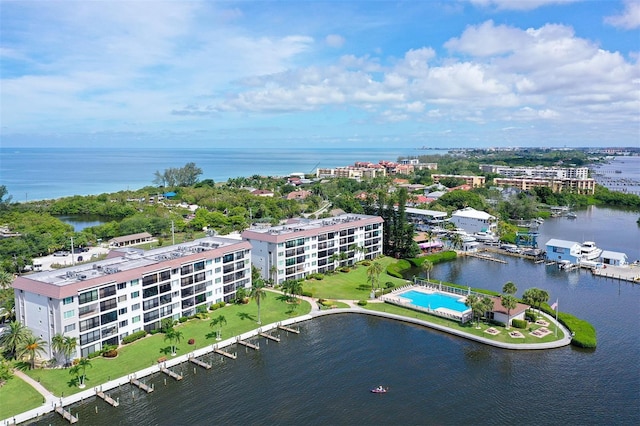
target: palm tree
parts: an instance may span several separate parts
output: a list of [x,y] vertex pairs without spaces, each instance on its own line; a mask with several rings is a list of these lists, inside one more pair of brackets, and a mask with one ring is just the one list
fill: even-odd
[[261,313],[260,309],[261,305],[261,300],[267,297],[267,293],[264,289],[265,284],[262,279],[258,279],[253,281],[253,285],[251,289],[250,294],[251,299],[255,300],[257,305],[258,311],[258,317],[257,324],[261,324]]
[[5,289],[9,288],[13,280],[13,274],[10,273],[4,270],[0,270],[0,289]]
[[507,318],[506,329],[510,329],[510,322],[511,320],[510,315],[510,311],[516,307],[517,305],[517,299],[513,296],[509,294],[503,294],[501,297],[501,302],[502,306],[506,308],[508,317]]
[[75,337],[65,336],[64,341],[64,348],[63,350],[65,357],[66,362],[65,365],[69,365],[69,359],[70,355],[74,353],[76,349],[77,345],[77,338]]
[[277,275],[278,269],[276,265],[272,265],[269,269],[270,278],[271,282],[271,285],[275,285],[276,283],[276,279]]
[[[52,337],[51,342],[51,349],[55,352],[59,353],[60,354],[64,354],[65,346],[65,339],[63,335],[59,333],[57,333]],[[66,363],[66,356],[65,358],[65,365]]]
[[372,292],[374,289],[375,283],[379,281],[379,277],[383,270],[382,266],[379,262],[375,261],[374,262],[373,261],[369,267],[368,266],[367,273],[368,281],[370,281],[372,286]]
[[494,299],[491,297],[486,296],[488,297],[482,297],[481,301],[480,302],[482,306],[482,313],[485,314],[488,312],[492,312],[494,307]]
[[176,330],[172,327],[165,332],[165,336],[164,341],[168,340],[170,341],[172,350],[171,355],[174,356],[176,355],[176,344],[180,342],[184,334],[180,331]]
[[335,270],[335,265],[340,259],[340,253],[336,252],[329,257],[329,262],[331,262],[333,266],[333,270]]
[[535,294],[535,299],[537,303],[538,311],[540,311],[542,303],[547,303],[549,299],[549,295],[547,291],[540,289],[539,288]]
[[29,335],[25,340],[19,349],[19,356],[29,355],[30,366],[31,370],[35,368],[35,359],[38,353],[44,352],[47,344],[44,340],[37,336]]
[[213,327],[218,327],[217,335],[216,340],[221,340],[221,335],[222,325],[226,325],[227,323],[226,319],[223,315],[219,315],[219,316],[215,318],[210,322],[210,326]]
[[299,280],[290,280],[289,289],[290,294],[296,299],[296,296],[302,294],[303,285],[301,281]]
[[513,282],[509,281],[508,282],[504,284],[502,291],[506,294],[513,295],[517,292],[517,288],[515,284]]
[[[466,298],[465,302],[464,302],[466,306],[472,309],[472,316],[475,317],[478,312],[477,308],[479,307],[478,300],[479,302],[479,296],[475,294],[469,294]],[[479,319],[477,322],[477,327],[479,327]]]
[[86,368],[88,367],[92,367],[90,359],[84,358],[80,358],[77,364],[72,367],[69,372],[71,375],[75,375],[78,378],[79,388],[85,388]]
[[430,281],[430,272],[433,268],[434,266],[433,262],[429,260],[425,260],[420,266],[421,270],[425,272],[427,277],[427,281]]
[[450,237],[450,240],[451,244],[454,249],[461,248],[462,244],[462,239],[461,235],[457,233],[453,233]]
[[18,348],[23,345],[29,335],[31,335],[31,331],[24,325],[18,321],[11,321],[7,330],[0,338],[0,346],[9,353],[8,359],[15,359]]

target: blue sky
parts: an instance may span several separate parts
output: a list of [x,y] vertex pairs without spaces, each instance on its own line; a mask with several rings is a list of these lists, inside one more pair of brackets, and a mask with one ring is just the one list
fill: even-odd
[[515,146],[640,146],[640,1],[521,0],[375,1],[288,1],[0,1],[0,142],[2,146],[199,147],[361,146],[438,147]]

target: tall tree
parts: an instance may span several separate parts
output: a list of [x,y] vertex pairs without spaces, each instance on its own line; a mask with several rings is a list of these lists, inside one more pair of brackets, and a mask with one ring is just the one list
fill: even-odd
[[31,335],[31,331],[25,325],[18,321],[12,321],[5,333],[0,336],[0,345],[7,354],[7,359],[14,359],[16,356],[19,348],[26,342],[28,337]]
[[251,299],[255,300],[257,305],[258,311],[258,317],[257,324],[261,324],[261,301],[267,297],[267,293],[264,289],[265,283],[261,278],[257,278],[259,279],[253,280],[253,284],[251,289],[250,294]]
[[[65,344],[65,340],[63,335],[59,333],[57,333],[52,337],[51,342],[51,349],[56,353],[65,355],[64,354]],[[65,358],[65,365],[66,363],[66,356]]]
[[517,288],[515,284],[511,281],[508,281],[508,282],[504,284],[502,291],[506,294],[513,295],[517,292]]
[[383,271],[383,267],[381,263],[377,261],[373,261],[367,270],[368,281],[370,281],[372,286],[372,291],[374,291],[376,283],[379,283],[379,277]]
[[25,355],[29,356],[30,366],[31,370],[35,368],[35,360],[37,355],[44,352],[47,344],[44,340],[37,336],[29,335],[22,344],[18,350],[18,355],[21,357]]
[[503,294],[501,297],[501,303],[503,307],[507,309],[507,318],[506,329],[510,329],[511,318],[510,314],[511,310],[515,308],[517,305],[517,299],[513,296],[509,294]]
[[171,355],[174,356],[176,355],[176,346],[181,340],[183,336],[183,335],[182,331],[176,330],[172,327],[165,332],[165,336],[164,341],[169,340],[169,341],[171,345]]
[[210,327],[218,327],[216,340],[221,340],[221,336],[222,326],[227,324],[226,317],[225,319],[224,315],[220,315],[210,321]]
[[432,270],[434,266],[433,262],[429,260],[426,260],[421,264],[420,269],[424,272],[425,272],[427,279],[427,281],[430,281],[430,273]]

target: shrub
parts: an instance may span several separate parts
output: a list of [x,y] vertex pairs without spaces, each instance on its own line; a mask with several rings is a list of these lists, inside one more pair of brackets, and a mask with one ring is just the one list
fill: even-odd
[[178,323],[183,323],[187,321],[188,319],[189,318],[182,316],[184,317],[180,317],[178,321],[180,322]]
[[350,267],[346,266],[342,266],[344,267],[340,267],[339,270],[341,272],[346,273],[350,272]]
[[212,304],[209,308],[212,311],[218,309],[219,307],[217,303]]
[[493,320],[488,320],[489,324],[501,327],[505,327],[505,323],[503,323],[499,321]]
[[[584,348],[595,348],[597,345],[596,329],[589,323],[570,314],[562,312],[558,312],[558,321],[571,331],[573,335],[571,343],[572,345]],[[548,305],[543,305],[540,309],[550,315],[555,315],[555,311],[551,309]]]
[[369,260],[365,260],[360,263],[364,266],[369,266],[371,265],[371,261]]
[[366,306],[368,302],[365,300],[360,300],[356,303],[360,306]]
[[302,294],[302,296],[309,297],[313,297],[312,292],[308,291],[303,291]]
[[160,332],[162,330],[158,329],[154,329],[149,332],[151,333],[149,334],[154,335]]
[[511,323],[512,323],[513,327],[521,329],[526,329],[528,322],[525,320],[517,319],[513,319]]
[[222,301],[221,301],[219,302],[218,303],[218,307],[221,308],[226,306],[226,302]]
[[387,289],[391,289],[395,287],[394,283],[389,281],[385,283],[385,288]]
[[530,311],[526,311],[525,313],[525,317],[528,321],[533,322],[534,322],[537,320],[536,315],[534,312]]
[[92,359],[97,357],[101,355],[101,352],[97,351],[99,352],[93,352],[88,354],[87,357],[88,359]]
[[103,351],[102,356],[106,358],[113,358],[117,357],[118,353],[117,349],[109,349],[111,350]]
[[142,330],[141,330],[127,336],[122,339],[122,344],[127,344],[146,336],[146,331]]

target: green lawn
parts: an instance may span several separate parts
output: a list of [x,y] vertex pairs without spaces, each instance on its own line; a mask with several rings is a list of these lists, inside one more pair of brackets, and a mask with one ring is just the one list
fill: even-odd
[[[340,272],[336,272],[330,275],[326,275],[322,280],[311,279],[303,281],[303,290],[307,292],[311,292],[314,298],[353,300],[357,300],[368,299],[371,291],[371,285],[368,281],[367,272],[368,267],[358,263],[349,273]],[[406,285],[406,280],[393,277],[383,272],[380,276],[380,287],[384,288],[386,282],[391,282],[396,286]],[[385,269],[390,264],[396,262],[394,258],[384,257],[376,261],[381,263]]]
[[0,388],[0,419],[4,419],[28,410],[38,407],[43,404],[43,398],[34,388],[18,377],[14,376]]
[[[164,334],[159,333],[144,338],[120,348],[117,359],[107,359],[99,356],[91,360],[92,366],[86,370],[88,388],[157,364],[158,358],[165,356],[170,357],[170,342],[164,340]],[[232,305],[209,312],[209,316],[214,318],[222,314],[228,323],[222,326],[222,340],[227,339],[257,328],[257,307],[254,301],[244,305]],[[181,342],[177,344],[177,354],[181,355],[202,347],[216,343],[215,329],[209,326],[210,320],[193,319],[175,327],[184,334]],[[261,323],[266,324],[309,313],[312,307],[305,300],[292,312],[292,304],[286,303],[281,295],[269,292],[266,299],[261,302]],[[73,384],[69,369],[38,369],[24,372],[39,381],[45,387],[57,396],[74,394],[82,390]],[[192,337],[196,343],[189,346],[187,342]]]
[[[487,324],[480,321],[480,329],[476,329],[476,322],[461,325],[459,322],[416,311],[387,303],[370,303],[365,306],[366,309],[377,311],[390,313],[418,319],[465,332],[469,334],[486,338],[499,342],[513,343],[517,344],[530,343],[539,343],[555,341],[564,338],[564,334],[561,328],[558,332],[557,338],[553,333],[541,338],[536,337],[529,334],[529,329],[524,330],[511,327],[509,331],[503,327]],[[515,330],[520,331],[526,338],[512,338],[508,333]],[[483,331],[491,327],[501,331],[495,337]],[[536,330],[542,326],[537,325],[533,325],[531,330]],[[548,329],[555,332],[555,326],[551,324]]]

